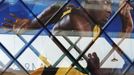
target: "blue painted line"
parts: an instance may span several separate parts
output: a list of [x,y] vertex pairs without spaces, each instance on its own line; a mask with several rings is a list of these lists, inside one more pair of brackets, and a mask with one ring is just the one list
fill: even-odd
[[[30,75],[28,71],[21,65],[19,61],[15,59],[13,55],[6,49],[4,45],[3,46],[1,42],[0,45],[0,47],[3,51],[10,59],[11,60],[15,61],[15,65],[16,63],[18,67],[19,65],[21,69],[22,68],[28,75]],[[6,70],[4,70],[0,75],[3,75]],[[11,65],[11,64],[10,63],[10,65]]]
[[[38,50],[36,50],[31,44],[29,47],[36,55],[38,57],[40,56],[40,52],[39,54]],[[26,44],[29,43],[20,35],[16,35]]]

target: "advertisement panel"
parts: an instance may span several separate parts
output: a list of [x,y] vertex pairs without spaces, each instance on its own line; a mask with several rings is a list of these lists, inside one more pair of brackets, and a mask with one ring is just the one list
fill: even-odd
[[[28,74],[35,75],[62,75],[66,74],[71,75],[86,75],[90,74],[95,75],[120,75],[124,74],[133,75],[133,54],[132,56],[133,51],[131,48],[133,44],[134,33],[133,26],[134,16],[134,12],[133,8],[134,6],[134,2],[130,0],[72,0],[0,0],[0,31],[1,37],[11,35],[10,37],[15,37],[19,38],[19,41],[23,42],[24,47],[18,50],[20,45],[14,44],[15,47],[18,51],[18,53],[14,53],[13,51],[8,51],[8,46],[3,46],[2,40],[8,41],[4,38],[0,38],[0,48],[3,54],[7,55],[11,61],[6,64],[0,66],[5,69],[1,69],[1,74],[5,74],[8,73],[7,69],[14,68],[10,66],[17,63],[17,67],[21,67],[25,73],[24,75]],[[38,66],[32,63],[28,64],[28,63],[22,64],[21,56],[25,50],[29,47],[34,53],[44,64],[40,63],[37,65],[43,65],[43,67]],[[27,42],[26,38],[21,37],[24,36],[30,36],[31,40]],[[66,61],[62,62],[62,65],[58,65],[62,60],[66,55]],[[32,45],[35,43],[39,45],[37,50]],[[8,70],[10,72],[14,71],[18,74],[20,72],[16,72],[19,69]],[[40,54],[44,52],[49,56],[45,57]],[[119,66],[111,66],[111,62]],[[41,52],[42,46],[46,49]],[[0,60],[0,64],[2,64],[4,59]],[[51,51],[51,49],[58,49],[55,51]],[[47,44],[45,48],[42,44]],[[27,69],[29,67],[25,65],[30,65],[28,66],[33,68]],[[53,64],[49,63],[50,59]],[[38,37],[38,41],[34,42]],[[56,59],[52,58],[54,55]],[[83,42],[82,39],[86,39]],[[68,51],[72,49],[74,51]],[[39,43],[42,41],[43,43]],[[27,59],[25,55],[25,59]],[[61,56],[61,58],[57,58]],[[58,61],[54,61],[57,59]],[[68,42],[65,44],[63,43]],[[44,40],[42,40],[45,39],[45,43]],[[32,61],[35,62],[35,60]],[[29,53],[31,52],[26,52]]]

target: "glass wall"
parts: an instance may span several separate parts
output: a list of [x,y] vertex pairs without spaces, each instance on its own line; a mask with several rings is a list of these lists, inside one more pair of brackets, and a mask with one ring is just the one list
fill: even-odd
[[134,31],[133,30],[133,22],[134,14],[133,10],[134,2],[130,0],[131,1],[121,0],[0,0],[0,58],[1,56],[0,63],[0,75],[12,74],[13,75],[55,75],[62,75],[66,74],[70,75],[74,74],[79,75],[86,75],[90,74],[95,75],[134,75],[133,63],[134,55],[133,47],[134,43],[133,36]]

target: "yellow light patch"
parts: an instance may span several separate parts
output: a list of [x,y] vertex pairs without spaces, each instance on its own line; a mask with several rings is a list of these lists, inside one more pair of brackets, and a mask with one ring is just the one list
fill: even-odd
[[65,11],[62,16],[63,17],[68,14],[71,13],[72,9],[68,9],[70,10]]
[[[68,73],[67,75],[88,75],[86,74],[85,74],[79,71],[74,68],[72,68]],[[55,75],[65,75],[69,68],[59,68]]]
[[45,62],[46,67],[52,66],[51,65],[47,60],[47,58],[42,55],[39,56],[39,57],[43,62],[44,64]]
[[93,30],[93,38],[96,39],[100,33],[101,31],[100,26],[99,25],[95,25],[94,29]]

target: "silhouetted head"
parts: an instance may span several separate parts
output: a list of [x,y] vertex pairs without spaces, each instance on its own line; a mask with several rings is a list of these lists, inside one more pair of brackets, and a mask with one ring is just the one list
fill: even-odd
[[103,26],[106,22],[111,14],[111,10],[112,12],[111,7],[111,3],[112,5],[111,0],[83,0],[82,5],[87,11],[90,16],[90,17],[95,23],[100,25]]

